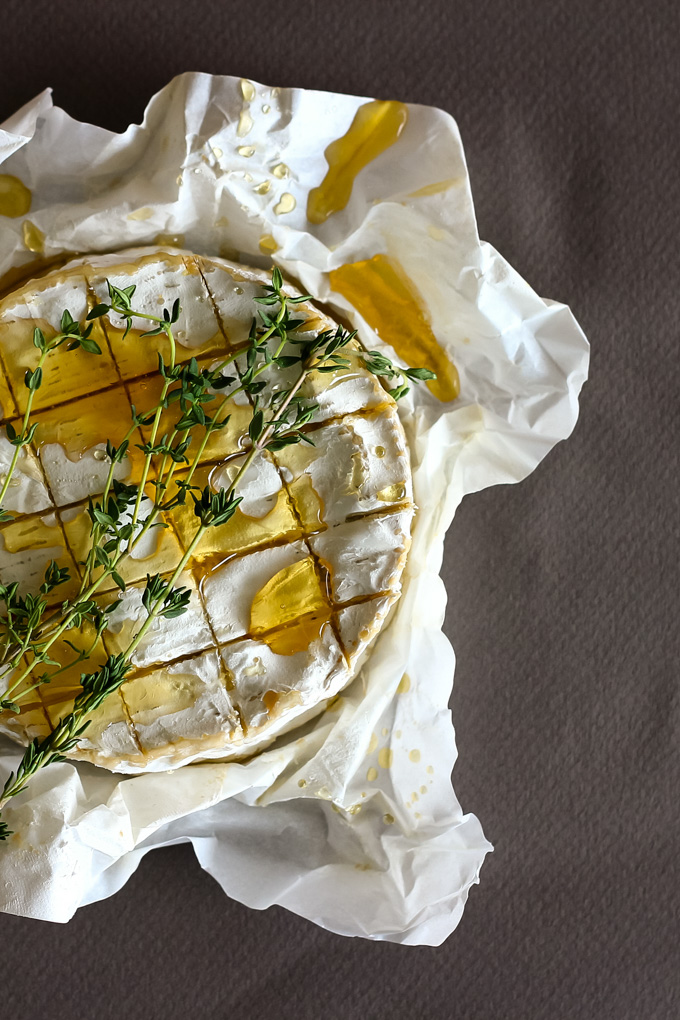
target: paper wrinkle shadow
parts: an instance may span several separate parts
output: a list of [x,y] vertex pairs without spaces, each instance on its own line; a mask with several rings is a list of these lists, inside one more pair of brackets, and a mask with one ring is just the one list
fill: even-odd
[[[576,424],[579,392],[588,372],[588,343],[568,307],[540,299],[492,247],[479,241],[462,144],[454,119],[441,110],[413,105],[401,137],[358,174],[347,207],[315,227],[306,220],[307,195],[326,176],[325,148],[346,132],[364,98],[254,84],[255,97],[247,103],[238,78],[185,73],[151,99],[143,122],[120,135],[73,120],[53,105],[47,89],[0,127],[0,172],[16,176],[33,191],[29,220],[45,236],[44,257],[154,244],[159,235],[188,250],[268,266],[260,241],[277,248],[274,260],[316,298],[351,318],[369,349],[388,349],[348,301],[330,289],[328,271],[385,252],[397,258],[423,298],[435,335],[459,369],[461,398],[443,405],[422,385],[401,403],[411,452],[418,515],[401,598],[358,678],[326,711],[247,763],[192,765],[174,772],[124,778],[87,765],[59,764],[39,773],[6,814],[17,835],[0,850],[0,910],[65,923],[81,905],[110,896],[124,885],[145,853],[154,848],[191,840],[200,863],[230,896],[259,909],[277,903],[335,932],[403,943],[438,945],[455,929],[489,846],[476,817],[463,813],[449,781],[457,751],[448,703],[453,680],[455,653],[441,629],[447,595],[439,577],[445,532],[464,494],[525,477]],[[0,217],[0,276],[34,258],[24,247],[23,220]],[[5,739],[0,745],[0,776],[15,768],[21,751]],[[274,213],[284,192],[296,199],[292,212]]]

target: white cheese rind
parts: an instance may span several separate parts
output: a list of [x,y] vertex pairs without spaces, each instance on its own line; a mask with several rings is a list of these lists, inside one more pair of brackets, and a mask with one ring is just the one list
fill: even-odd
[[[13,513],[24,514],[34,513],[49,508],[52,504],[47,488],[44,483],[37,458],[29,447],[24,446],[20,450],[17,464],[3,501],[3,508]],[[15,449],[4,433],[0,436],[0,488],[4,483]]]
[[[156,771],[199,760],[240,758],[257,750],[316,713],[351,680],[399,593],[399,580],[407,554],[413,509],[409,455],[394,403],[363,365],[359,346],[352,344],[345,351],[352,364],[348,371],[310,376],[300,395],[319,406],[308,432],[315,446],[300,445],[259,459],[239,482],[239,516],[245,528],[242,549],[219,562],[211,550],[208,561],[195,560],[180,582],[192,588],[191,611],[178,619],[157,621],[134,655],[134,667],[143,671],[104,704],[73,756],[122,772]],[[214,259],[144,250],[82,260],[0,303],[0,356],[16,348],[17,329],[28,343],[32,317],[55,328],[65,305],[81,320],[95,300],[108,300],[105,278],[122,288],[135,282],[134,304],[154,314],[178,297],[183,308],[177,326],[178,357],[219,355],[225,340],[235,346],[247,339],[256,297],[269,274]],[[83,436],[83,447],[75,457],[57,442],[47,442],[27,454],[20,489],[21,508],[50,509],[50,489],[58,506],[74,505],[59,512],[67,530],[84,510],[83,500],[101,491],[109,468],[100,443]],[[282,655],[276,633],[253,633],[251,615],[254,599],[277,573],[314,556],[320,589],[328,582],[327,610],[318,614],[319,626],[306,648]],[[182,551],[173,531],[151,531],[128,565],[132,582],[113,616],[105,640],[108,653],[122,651],[146,616],[140,600],[144,573],[171,572]],[[135,381],[134,337],[122,341],[120,318],[105,316],[101,357],[90,358],[73,378],[73,396],[88,400],[97,393],[112,395]],[[49,558],[71,559],[66,544],[6,555],[0,527],[0,579],[20,568],[35,589]],[[244,458],[232,455],[225,463],[209,466],[211,487],[229,486]],[[53,377],[45,409],[66,400],[64,415],[78,422],[80,413]],[[333,321],[305,302],[294,310],[317,330],[335,328]],[[40,733],[40,704],[13,731],[26,736]],[[301,525],[278,534],[268,522],[281,519],[281,507]],[[285,384],[285,374],[263,374],[267,387]],[[131,465],[120,467],[121,478],[131,478]],[[150,504],[144,500],[140,520],[144,521]],[[142,331],[149,325],[140,319],[132,325]],[[111,581],[101,589],[113,599]],[[0,440],[0,471],[6,457]],[[242,393],[236,403],[245,407],[247,399]]]
[[[197,586],[191,573],[186,572],[179,577],[176,585],[190,590],[191,598],[187,611],[180,617],[168,618],[158,616],[154,619],[149,630],[134,652],[131,658],[133,665],[141,669],[189,657],[210,647],[213,643],[213,636],[202,605]],[[110,613],[106,636],[106,645],[113,655],[124,652],[148,617],[147,612],[142,603],[144,584],[129,585],[125,592],[117,593],[118,606]]]
[[386,516],[360,519],[340,524],[309,539],[310,547],[328,570],[334,600],[340,603],[390,590],[399,593],[399,583],[406,555],[410,546],[410,528],[413,515],[412,507]]
[[216,638],[221,644],[233,641],[247,634],[250,626],[250,617],[253,600],[258,591],[280,571],[308,556],[308,551],[302,540],[288,544],[254,552],[249,555],[231,558],[210,573],[202,580],[202,593]]
[[330,625],[326,623],[319,637],[304,650],[291,655],[276,654],[265,642],[252,638],[226,646],[222,650],[223,660],[234,686],[231,695],[250,731],[266,726],[270,717],[270,712],[263,701],[271,691],[284,697],[283,706],[274,714],[290,715],[328,696],[326,692],[338,678],[349,680],[349,674],[343,654]]
[[377,635],[391,607],[396,600],[397,594],[377,598],[340,609],[337,615],[338,631],[350,663],[356,668],[356,663],[361,658]]

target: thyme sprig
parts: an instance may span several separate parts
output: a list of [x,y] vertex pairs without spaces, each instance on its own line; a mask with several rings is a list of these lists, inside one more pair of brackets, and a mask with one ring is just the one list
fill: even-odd
[[404,397],[410,390],[409,382],[415,382],[431,380],[436,378],[436,373],[425,367],[409,367],[403,368],[394,364],[388,356],[378,351],[369,351],[363,357],[364,363],[369,371],[379,377],[387,379],[400,379],[396,386],[388,390],[393,399],[398,400]]
[[33,334],[33,345],[41,352],[35,369],[27,369],[23,382],[29,391],[20,432],[9,422],[5,427],[7,438],[14,447],[13,455],[8,469],[0,488],[0,522],[5,522],[13,519],[13,515],[2,507],[18,462],[22,447],[30,445],[38,426],[38,423],[29,424],[36,391],[42,386],[45,364],[50,354],[65,343],[69,351],[82,349],[92,354],[101,354],[101,348],[91,335],[93,330],[93,323],[82,326],[74,320],[69,311],[65,310],[62,314],[59,331],[48,342],[42,330],[36,327]]
[[[8,677],[8,685],[0,700],[0,711],[19,713],[21,698],[92,656],[120,599],[101,605],[98,592],[108,578],[124,593],[124,563],[152,528],[168,527],[167,516],[191,499],[197,527],[171,577],[148,576],[141,598],[146,618],[124,652],[109,656],[99,671],[80,674],[80,690],[72,708],[46,737],[33,739],[0,793],[0,808],[26,788],[31,776],[49,764],[63,760],[85,735],[91,713],[125,682],[132,668],[134,652],[157,618],[173,619],[185,613],[190,603],[190,591],[178,583],[207,530],[229,524],[241,501],[237,488],[257,456],[303,442],[314,444],[304,428],[312,421],[318,406],[302,397],[304,384],[312,372],[329,373],[348,369],[351,363],[344,353],[357,333],[340,327],[315,334],[300,330],[307,320],[295,317],[294,307],[310,297],[287,295],[279,268],[256,301],[258,308],[246,343],[211,368],[201,367],[194,357],[179,365],[173,327],[182,313],[178,299],[157,317],[134,307],[135,285],[120,289],[107,281],[108,301],[96,304],[82,326],[65,311],[58,332],[49,340],[36,328],[33,344],[41,351],[37,367],[25,375],[29,396],[20,432],[6,425],[7,434],[16,449],[0,492],[1,505],[16,467],[21,448],[32,443],[38,425],[29,423],[34,395],[43,383],[43,368],[49,354],[63,344],[95,354],[102,353],[91,334],[95,320],[112,312],[125,322],[123,339],[129,336],[136,318],[151,323],[140,339],[165,335],[169,357],[157,356],[162,391],[153,407],[140,411],[133,407],[129,429],[119,444],[105,443],[109,466],[101,497],[87,501],[90,524],[89,546],[77,595],[49,607],[58,589],[70,580],[69,571],[50,561],[38,594],[20,595],[18,581],[0,585],[0,603],[5,608],[0,624],[0,676]],[[227,406],[241,392],[247,396],[251,406],[250,422],[238,443],[245,453],[229,487],[217,491],[192,484],[211,437],[231,421]],[[379,352],[360,353],[369,371],[388,380],[401,380],[390,392],[397,399],[409,390],[407,381],[435,378],[426,368],[400,368]],[[145,455],[138,484],[125,483],[116,477],[116,468],[128,458],[132,443]],[[176,403],[180,415],[171,429],[161,436],[162,415]],[[91,629],[91,639],[82,647],[65,637],[69,630]],[[75,658],[61,664],[53,655],[58,639],[75,653]],[[0,842],[12,833],[0,818]],[[142,442],[133,442],[142,429],[149,430]],[[0,522],[11,517],[0,509]],[[224,374],[231,364],[235,373]],[[179,466],[183,477],[174,477]]]

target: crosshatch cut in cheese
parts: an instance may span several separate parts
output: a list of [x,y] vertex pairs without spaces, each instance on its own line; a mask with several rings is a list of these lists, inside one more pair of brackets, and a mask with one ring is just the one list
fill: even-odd
[[[307,429],[314,445],[301,444],[259,457],[244,476],[238,493],[244,498],[229,524],[208,530],[179,582],[191,590],[190,609],[177,619],[157,619],[134,654],[130,679],[98,709],[73,756],[121,773],[160,770],[198,760],[243,758],[322,709],[354,676],[399,594],[414,512],[408,450],[394,402],[363,365],[357,342],[347,348],[350,369],[309,376],[302,393],[320,408]],[[120,442],[131,422],[131,406],[152,408],[158,394],[157,355],[163,351],[164,337],[139,338],[149,324],[136,318],[126,339],[122,322],[112,313],[95,322],[101,357],[62,348],[48,358],[32,416],[39,426],[31,447],[23,451],[6,503],[15,520],[0,526],[0,581],[19,580],[23,591],[36,590],[49,559],[69,568],[76,592],[89,539],[88,498],[102,492],[108,470],[105,441]],[[95,304],[107,299],[106,279],[121,288],[136,284],[133,307],[153,314],[179,297],[183,309],[175,328],[178,357],[211,367],[245,341],[266,273],[222,260],[155,248],[75,261],[17,289],[0,301],[0,393],[3,421],[18,423],[26,404],[24,373],[36,365],[38,352],[31,342],[35,326],[52,335],[65,308],[81,322]],[[120,569],[127,586],[87,667],[89,671],[126,648],[146,617],[141,598],[147,574],[170,576],[180,562],[197,523],[190,506],[169,516],[170,528],[152,530]],[[0,714],[0,730],[22,742],[47,734],[71,708],[79,690],[80,664],[70,667],[22,701],[20,715]],[[251,407],[242,393],[231,401],[229,426],[211,437],[194,478],[198,486],[227,487],[244,459]],[[128,483],[139,481],[144,456],[134,445],[148,440],[148,429],[141,425],[115,475]],[[309,303],[295,309],[316,332],[336,325]],[[67,636],[80,649],[92,642],[86,627]],[[173,425],[180,409],[173,403],[163,417],[161,433]],[[0,471],[8,465],[12,450],[5,438],[0,439]],[[111,581],[102,585],[101,600],[114,602],[118,591]],[[57,648],[58,661],[68,663],[70,645]],[[268,388],[282,380],[271,375]]]

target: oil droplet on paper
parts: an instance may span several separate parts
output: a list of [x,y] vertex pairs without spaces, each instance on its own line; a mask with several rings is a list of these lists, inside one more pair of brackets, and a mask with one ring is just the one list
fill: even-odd
[[212,151],[214,155],[217,159],[220,159],[223,155],[223,151],[221,148],[214,146],[216,147],[212,147]]
[[410,676],[406,672],[402,677],[399,684],[397,688],[397,694],[401,694],[406,693],[410,690],[411,684]]
[[410,751],[408,756],[410,761],[416,763],[420,762],[421,758],[421,753],[419,749],[414,749]]
[[355,804],[350,806],[347,810],[350,815],[355,815],[359,813],[362,809],[362,804]]
[[330,216],[346,207],[350,199],[355,179],[361,170],[399,139],[408,119],[408,109],[402,102],[374,100],[359,107],[346,134],[326,147],[325,154],[328,170],[321,184],[310,191],[307,206],[307,217],[311,223],[320,224],[326,221]]
[[304,779],[300,779],[299,781],[298,779],[298,787],[302,788],[306,787],[307,783],[308,782]]
[[99,449],[95,449],[93,456],[96,460],[101,461],[108,460],[107,455],[105,450]]
[[259,249],[265,254],[272,254],[279,250],[279,246],[271,234],[261,235],[259,242]]
[[256,97],[256,90],[252,82],[244,78],[240,78],[240,87],[243,98],[246,102],[250,102]]
[[262,109],[262,113],[266,115],[270,112],[271,108],[269,104],[263,104]]
[[270,191],[271,185],[271,181],[267,180],[264,180],[253,188],[253,191],[259,194],[266,194]]
[[384,458],[386,451],[383,446],[378,445],[374,449],[374,453],[376,457],[380,459]]
[[428,774],[432,774],[434,773],[434,769],[432,765],[428,765],[426,769],[426,771]]
[[272,172],[277,178],[282,179],[289,175],[289,169],[287,165],[281,162],[277,164],[272,168]]
[[389,732],[389,731],[388,727],[383,727],[381,731],[383,737],[387,736]]
[[367,772],[366,778],[370,782],[374,782],[378,777],[378,770],[374,767],[370,767]]
[[244,108],[241,112],[238,123],[237,130],[237,137],[244,137],[249,133],[253,126],[253,120],[248,110]]
[[[161,246],[169,246],[182,248],[185,244],[185,236],[181,234],[158,233],[154,239],[154,244]],[[161,296],[159,303],[164,303],[164,298]]]
[[425,197],[430,196],[450,190],[451,188],[458,187],[463,183],[464,178],[460,177],[453,177],[428,184],[410,193],[408,197],[412,198]]
[[421,795],[425,795],[428,791],[426,786],[425,785],[421,785],[420,790]]
[[275,98],[279,96],[281,91],[280,87],[273,87],[271,91],[271,98]]
[[385,815],[384,813],[383,819],[384,823],[388,825],[394,824],[395,820],[394,816],[390,813],[386,813]]
[[239,261],[239,254],[238,250],[227,244],[223,244],[219,246],[219,257],[232,261],[237,262]]
[[384,747],[379,751],[378,758],[379,766],[384,769],[388,769],[392,766],[393,758],[393,753],[392,748]]
[[329,277],[332,288],[351,302],[359,313],[386,343],[390,344],[404,361],[413,366],[425,366],[437,373],[437,379],[427,381],[427,387],[439,399],[445,402],[453,401],[461,393],[458,373],[447,353],[435,337],[421,298],[413,284],[397,261],[383,254],[378,254],[367,260],[347,264],[331,271]]
[[378,744],[378,738],[376,734],[372,733],[368,748],[368,753],[370,754],[374,752],[377,748]]
[[153,209],[149,207],[142,207],[128,214],[127,219],[134,221],[145,221],[153,216]]
[[22,225],[22,231],[24,246],[30,251],[39,254],[44,254],[44,249],[45,235],[37,226],[28,220],[25,220]]
[[32,196],[31,192],[20,179],[13,175],[0,174],[0,215],[10,218],[16,218],[26,215],[31,207]]
[[446,231],[440,228],[435,227],[432,225],[428,225],[428,233],[431,238],[437,241],[443,240],[446,236]]
[[242,145],[237,148],[237,151],[240,156],[247,158],[249,158],[253,156],[256,150],[253,146]]
[[274,207],[274,213],[280,215],[292,212],[296,206],[296,200],[292,194],[284,192],[281,196],[279,202]]

